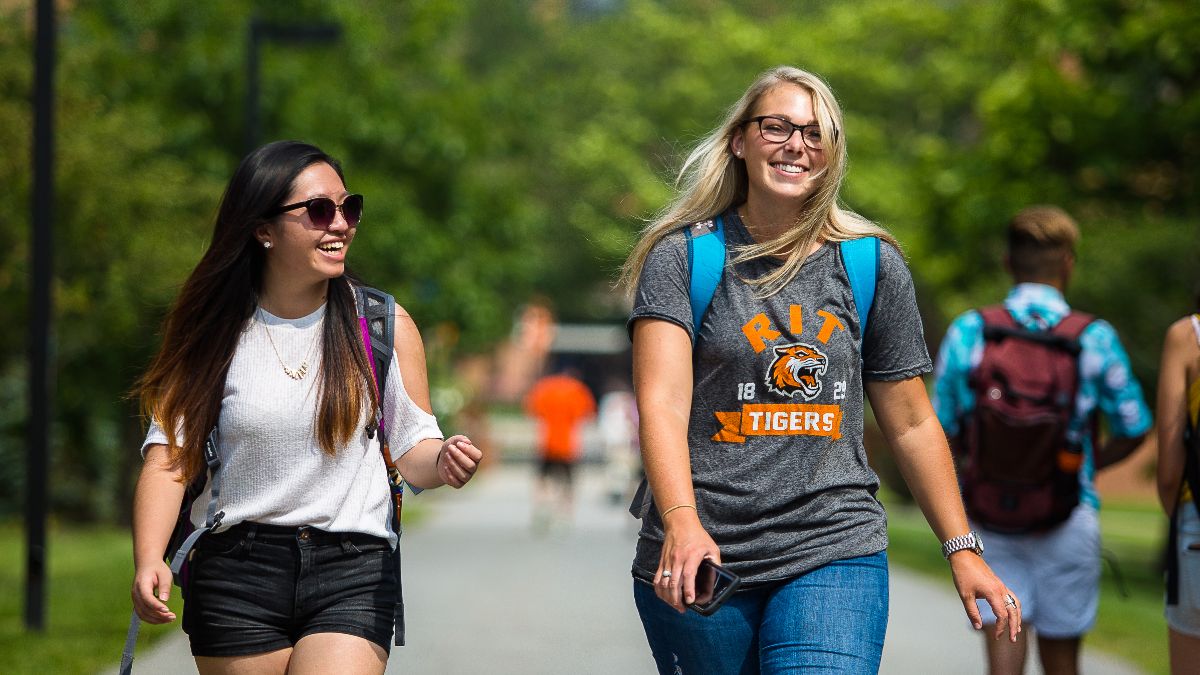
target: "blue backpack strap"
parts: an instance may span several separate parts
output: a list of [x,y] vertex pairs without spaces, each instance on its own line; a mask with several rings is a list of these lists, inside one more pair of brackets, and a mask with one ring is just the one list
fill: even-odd
[[710,304],[723,275],[726,251],[723,218],[718,215],[714,220],[698,223],[685,230],[687,234],[690,284],[690,297],[693,320],[693,341],[698,336],[703,318]]
[[843,263],[848,277],[860,324],[861,335],[866,336],[868,318],[874,299],[878,271],[880,242],[878,237],[864,237],[857,239],[842,241],[840,245]]

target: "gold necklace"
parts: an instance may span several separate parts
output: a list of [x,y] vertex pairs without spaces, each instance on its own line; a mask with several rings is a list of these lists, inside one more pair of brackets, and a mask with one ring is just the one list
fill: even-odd
[[[313,339],[311,343],[308,351],[298,367],[294,369],[289,367],[284,361],[274,341],[270,331],[265,321],[260,318],[259,321],[262,326],[264,331],[281,367],[286,375],[290,378],[298,381],[304,378],[308,372],[309,366],[308,359],[312,354],[319,339]],[[260,314],[263,311],[260,306],[259,310]]]

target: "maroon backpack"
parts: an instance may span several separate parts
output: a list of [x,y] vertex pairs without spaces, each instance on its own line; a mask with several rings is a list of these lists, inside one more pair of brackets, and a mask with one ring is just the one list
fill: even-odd
[[1066,520],[1079,501],[1079,471],[1083,462],[1082,445],[1069,439],[1067,432],[1078,389],[1079,336],[1095,317],[1072,311],[1050,330],[1039,332],[1022,328],[1002,305],[979,309],[984,321],[984,349],[979,365],[969,375],[968,382],[976,397],[974,409],[964,417],[958,448],[963,495],[968,514],[976,522],[990,530],[1011,533],[1045,530]]

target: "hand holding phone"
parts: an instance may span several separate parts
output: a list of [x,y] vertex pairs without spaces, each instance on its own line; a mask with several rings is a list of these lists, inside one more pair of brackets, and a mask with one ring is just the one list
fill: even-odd
[[698,567],[695,582],[695,600],[686,607],[704,616],[708,616],[714,613],[728,599],[741,583],[740,577],[714,562],[708,558],[704,558]]

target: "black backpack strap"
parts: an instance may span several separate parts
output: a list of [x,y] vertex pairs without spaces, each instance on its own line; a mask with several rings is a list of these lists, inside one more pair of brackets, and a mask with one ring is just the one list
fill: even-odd
[[390,520],[391,528],[397,539],[397,549],[393,556],[397,586],[394,610],[394,642],[396,646],[405,646],[405,627],[399,540],[402,533],[402,526],[400,518],[403,493],[403,480],[392,460],[385,436],[386,422],[382,414],[383,399],[386,388],[386,379],[394,353],[395,311],[395,301],[393,296],[375,288],[364,286],[354,286],[357,304],[365,345],[370,344],[369,354],[380,408],[373,426],[368,427],[368,434],[372,436],[377,429],[380,434],[380,447],[386,465],[393,506]]
[[224,511],[217,512],[216,507],[220,492],[220,474],[219,470],[221,463],[219,452],[219,440],[218,429],[214,427],[204,446],[204,456],[210,476],[211,488],[211,494],[206,513],[206,525],[193,531],[174,554],[171,563],[171,570],[173,575],[178,575],[183,565],[196,542],[201,536],[219,526],[224,516]]
[[[206,513],[206,521],[204,526],[193,531],[171,556],[170,568],[174,579],[178,584],[181,569],[198,539],[204,534],[219,526],[225,515],[223,511],[215,511],[220,493],[220,471],[221,461],[219,449],[219,431],[215,426],[204,443],[204,456],[211,485],[211,494]],[[135,610],[132,614],[125,642],[119,671],[120,675],[130,675],[140,624],[140,620]]]
[[386,388],[386,379],[392,358],[394,346],[395,312],[395,300],[393,296],[375,288],[355,285],[356,299],[360,317],[366,321],[366,329],[370,342],[372,363],[377,382],[378,395],[382,406],[382,395]]
[[[1178,504],[1170,522],[1165,554],[1166,564],[1166,604],[1170,606],[1179,605],[1179,572],[1178,529],[1182,511],[1187,508],[1187,504]],[[1200,433],[1189,423],[1185,431],[1184,445],[1185,449],[1185,461],[1183,481],[1189,488],[1192,494],[1192,504],[1200,516]]]
[[132,664],[134,656],[134,652],[140,627],[140,618],[134,610],[131,615],[131,620],[128,628],[118,675],[131,675]]
[[983,333],[985,341],[998,341],[1008,337],[1016,337],[1043,344],[1063,350],[1077,357],[1081,351],[1079,339],[1083,331],[1094,321],[1095,317],[1086,313],[1072,311],[1050,330],[1044,331],[1031,331],[1019,325],[1005,307],[998,305],[978,309],[984,321]]

